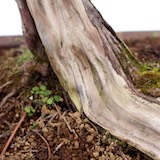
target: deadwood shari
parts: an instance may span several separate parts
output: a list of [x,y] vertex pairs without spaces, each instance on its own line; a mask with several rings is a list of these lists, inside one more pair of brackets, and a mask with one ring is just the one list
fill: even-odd
[[60,82],[76,106],[78,110],[83,110],[87,116],[89,118],[118,137],[127,141],[134,146],[156,159],[160,159],[160,146],[159,142],[160,138],[160,106],[156,100],[143,96],[136,91],[128,79],[130,77],[125,73],[130,73],[130,68],[134,66],[129,60],[128,56],[122,52],[130,52],[119,39],[111,28],[102,18],[93,6],[88,0],[78,0],[74,1],[68,0],[27,0],[27,4],[32,16],[39,35],[50,63]]

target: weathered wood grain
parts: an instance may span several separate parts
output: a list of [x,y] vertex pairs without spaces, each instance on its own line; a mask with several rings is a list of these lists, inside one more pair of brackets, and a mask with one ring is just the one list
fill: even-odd
[[114,135],[126,141],[155,159],[160,159],[160,103],[154,99],[142,95],[136,91],[128,79],[130,76],[125,74],[130,72],[130,68],[135,67],[124,52],[130,52],[127,48],[116,35],[109,25],[105,22],[99,13],[88,0],[31,0],[33,1],[27,0],[27,4],[32,16],[41,41],[43,45],[49,61],[61,84],[68,94],[78,110],[84,111],[88,118],[102,127],[110,131]]

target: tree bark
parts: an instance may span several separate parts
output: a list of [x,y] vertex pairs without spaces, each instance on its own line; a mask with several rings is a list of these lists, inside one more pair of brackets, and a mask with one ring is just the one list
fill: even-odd
[[[22,16],[23,25],[24,23],[26,28],[24,32],[26,34],[30,28],[34,28],[28,43],[29,48],[32,48],[32,42],[38,37],[38,45],[34,46],[32,50],[40,51],[37,47],[41,46],[45,51],[45,52],[53,70],[57,76],[62,86],[69,95],[71,99],[79,111],[83,111],[89,119],[112,133],[112,134],[134,146],[148,155],[155,159],[160,159],[160,102],[153,98],[144,96],[135,89],[131,82],[133,78],[133,73],[138,75],[138,69],[141,65],[133,56],[127,47],[117,36],[111,27],[105,22],[100,14],[89,0],[25,0],[17,0],[21,14],[23,15],[24,9],[27,10],[32,21],[26,21],[26,16]],[[42,55],[44,55],[44,51],[42,50]]]

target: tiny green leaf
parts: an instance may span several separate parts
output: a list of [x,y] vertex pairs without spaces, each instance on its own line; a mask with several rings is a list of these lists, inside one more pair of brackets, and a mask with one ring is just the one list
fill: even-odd
[[34,91],[39,91],[40,90],[38,86],[36,86],[31,89]]
[[29,113],[31,112],[31,107],[30,106],[26,106],[25,109],[26,112]]
[[43,103],[46,103],[48,99],[48,97],[44,97],[42,100]]
[[28,112],[28,116],[32,116],[34,114],[30,112],[29,114]]
[[32,89],[31,92],[31,94],[34,94],[35,93]]
[[46,86],[42,85],[41,84],[40,88],[43,92],[44,91],[46,90]]
[[31,108],[32,113],[35,113],[36,111],[36,109],[32,107]]
[[60,96],[56,95],[55,94],[54,99],[56,102],[60,102]]
[[44,98],[44,95],[40,94],[40,97],[41,99]]
[[45,91],[39,91],[40,96],[41,95],[44,95]]
[[38,95],[39,93],[39,91],[35,91],[35,94]]
[[45,96],[48,96],[52,94],[52,91],[48,90],[47,89],[44,93]]
[[52,97],[47,100],[47,104],[51,105],[52,103],[53,105],[53,97]]

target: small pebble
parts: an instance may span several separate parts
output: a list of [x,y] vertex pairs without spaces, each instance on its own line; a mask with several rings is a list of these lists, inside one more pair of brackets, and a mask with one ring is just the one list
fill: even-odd
[[74,141],[74,149],[78,149],[79,147],[79,142],[78,141]]
[[30,143],[26,141],[25,143],[25,147],[26,146],[30,145]]
[[80,131],[81,130],[84,128],[84,124],[81,124],[79,127]]
[[19,116],[18,112],[15,116],[17,119]]
[[95,148],[96,151],[100,152],[101,151],[101,147],[96,145]]
[[24,146],[23,149],[25,150],[29,149],[29,146]]
[[17,144],[16,142],[16,147],[19,148],[21,146],[19,142]]
[[93,133],[96,131],[92,128],[91,127],[88,131],[88,132]]
[[100,156],[98,160],[106,160],[106,156],[104,155],[101,156],[101,158]]
[[54,160],[60,160],[60,157],[56,155],[53,155],[52,158]]
[[80,118],[81,114],[80,116],[80,112],[76,112],[72,114],[75,118]]
[[97,152],[93,152],[93,156],[96,158],[97,157],[99,157],[99,152],[95,151]]
[[31,142],[31,146],[37,146],[37,143],[35,142]]
[[53,138],[50,134],[47,138],[48,142],[49,141],[53,140]]
[[93,139],[94,138],[93,135],[88,135],[86,138],[87,143],[88,142],[91,142]]
[[91,127],[90,126],[89,124],[85,124],[85,128],[88,132],[89,131]]
[[49,132],[48,131],[48,130],[45,126],[43,129],[42,127],[42,132],[45,133]]
[[31,137],[28,139],[28,143],[29,141],[30,143],[34,141],[34,139],[35,138]]
[[115,155],[114,157],[113,153],[109,152],[108,154],[110,158],[110,160],[115,160]]
[[8,152],[6,152],[5,155],[8,156],[11,154]]
[[81,124],[82,123],[82,119],[81,118],[77,118],[76,121],[77,124]]

